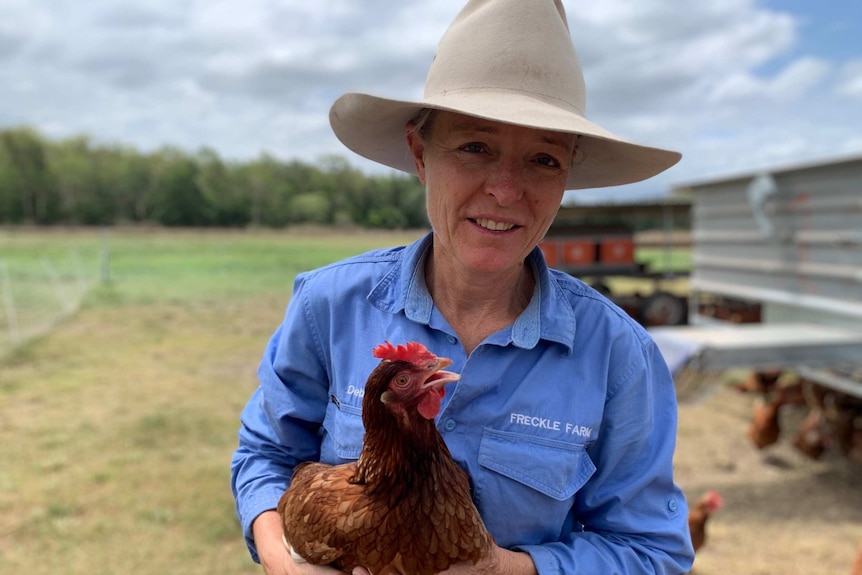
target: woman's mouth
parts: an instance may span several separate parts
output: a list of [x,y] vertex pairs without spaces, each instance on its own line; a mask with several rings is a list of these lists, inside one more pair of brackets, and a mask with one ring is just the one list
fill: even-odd
[[484,228],[491,231],[508,231],[516,227],[516,225],[511,223],[497,222],[489,219],[481,218],[479,219],[472,219],[471,221]]

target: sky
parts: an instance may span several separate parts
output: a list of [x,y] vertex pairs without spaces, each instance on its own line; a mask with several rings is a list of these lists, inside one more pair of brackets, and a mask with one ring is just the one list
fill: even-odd
[[[168,145],[192,152],[208,146],[226,160],[247,161],[266,154],[279,159],[314,163],[337,153],[368,174],[388,171],[355,155],[334,138],[328,123],[328,108],[339,95],[355,90],[398,99],[421,99],[425,77],[439,38],[464,4],[463,0],[47,0],[0,0],[0,128],[31,126],[51,140],[86,135],[96,144],[130,146],[146,153]],[[570,193],[568,199],[624,201],[659,197],[687,183],[862,154],[862,0],[564,0],[572,36],[587,83],[587,117],[627,140],[682,152],[683,160],[665,173],[640,184]]]

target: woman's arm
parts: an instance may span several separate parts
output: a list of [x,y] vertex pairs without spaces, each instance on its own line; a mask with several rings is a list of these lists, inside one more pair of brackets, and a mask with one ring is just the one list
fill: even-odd
[[263,513],[254,520],[252,529],[257,548],[265,575],[339,575],[343,572],[328,566],[319,566],[304,562],[294,561],[284,543],[282,526],[280,516],[274,511],[268,511]]
[[294,290],[294,294],[283,322],[271,337],[261,360],[258,371],[259,387],[252,395],[242,412],[238,447],[234,454],[231,466],[231,480],[237,511],[252,558],[260,561],[251,524],[263,513],[275,509],[279,499],[288,486],[294,467],[302,461],[320,460],[320,437],[318,432],[328,404],[328,375],[314,343],[315,339],[303,314],[302,280],[298,278]]

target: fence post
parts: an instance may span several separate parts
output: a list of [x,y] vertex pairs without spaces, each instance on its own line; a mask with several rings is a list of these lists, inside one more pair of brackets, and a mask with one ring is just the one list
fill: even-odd
[[65,315],[70,315],[74,310],[75,304],[71,302],[67,294],[63,289],[61,285],[59,276],[55,267],[49,258],[43,256],[41,263],[43,269],[50,282],[56,298]]
[[111,282],[110,261],[110,247],[107,238],[103,237],[101,245],[100,259],[101,279],[102,284],[106,285]]
[[17,311],[15,306],[14,297],[12,293],[11,282],[7,266],[5,260],[0,259],[0,289],[3,293],[4,304],[7,317],[10,339],[13,347],[17,347],[20,343],[20,335],[18,327],[17,315]]

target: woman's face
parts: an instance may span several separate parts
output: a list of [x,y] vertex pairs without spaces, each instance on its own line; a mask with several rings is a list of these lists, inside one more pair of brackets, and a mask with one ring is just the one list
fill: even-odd
[[462,266],[475,271],[497,272],[521,265],[527,255],[544,236],[559,208],[573,157],[575,145],[575,135],[516,126],[449,112],[436,112],[424,138],[408,126],[408,143],[412,152],[420,181],[426,186],[428,215],[435,234],[435,254],[456,259]]

